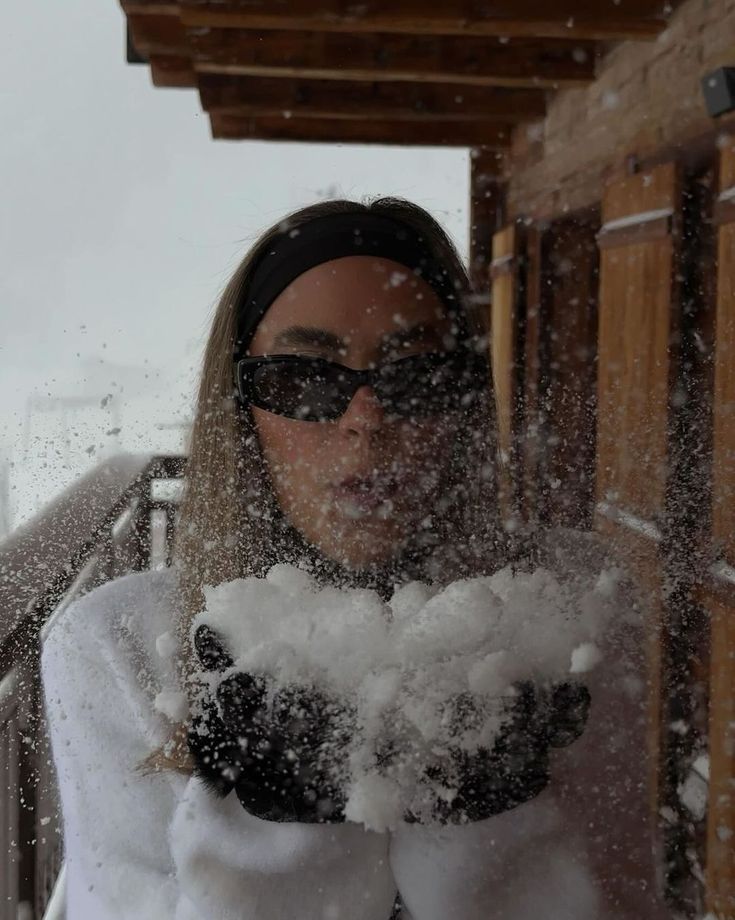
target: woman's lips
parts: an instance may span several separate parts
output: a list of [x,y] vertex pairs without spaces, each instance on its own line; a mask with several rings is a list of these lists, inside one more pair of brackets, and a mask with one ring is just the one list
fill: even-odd
[[371,477],[364,477],[352,476],[331,487],[338,501],[350,503],[360,509],[366,511],[374,509],[388,500],[398,491],[399,484],[395,478]]

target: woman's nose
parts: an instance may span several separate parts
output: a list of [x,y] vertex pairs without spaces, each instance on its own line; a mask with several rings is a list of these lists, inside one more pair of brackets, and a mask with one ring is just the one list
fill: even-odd
[[382,424],[384,417],[384,411],[372,387],[366,384],[357,389],[343,414],[338,421],[339,427],[345,430],[350,430],[358,432],[368,432],[377,430]]

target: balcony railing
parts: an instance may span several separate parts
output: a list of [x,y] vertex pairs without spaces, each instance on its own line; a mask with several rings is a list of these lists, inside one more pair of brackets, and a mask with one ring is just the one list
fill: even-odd
[[156,457],[123,455],[105,462],[77,482],[27,524],[0,543],[0,795],[0,920],[59,920],[64,917],[62,821],[44,715],[39,669],[40,651],[44,637],[54,620],[76,597],[109,580],[131,571],[170,565],[176,510],[186,458],[173,456]]

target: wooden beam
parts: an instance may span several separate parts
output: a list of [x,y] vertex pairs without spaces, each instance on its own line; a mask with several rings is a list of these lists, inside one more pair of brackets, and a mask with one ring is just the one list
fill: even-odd
[[[357,4],[349,0],[272,0],[181,0],[181,19],[186,26],[199,27],[312,30],[336,32],[378,32],[443,35],[518,36],[581,38],[604,40],[652,39],[664,28],[666,21],[661,0],[555,0],[456,0],[444,0],[440,3],[428,3],[424,0],[401,0]],[[139,6],[125,2],[126,8]]]
[[153,54],[150,59],[150,66],[153,85],[157,87],[170,88],[197,88],[197,76],[193,68],[191,58],[182,56]]
[[180,19],[178,8],[166,11],[153,7],[151,13],[143,10],[126,12],[128,23],[135,47],[142,55],[163,54],[181,56],[191,56],[188,38]]
[[473,289],[477,301],[483,303],[487,311],[490,299],[490,266],[493,235],[500,229],[504,222],[505,200],[504,162],[502,153],[484,148],[473,148],[470,157],[470,259],[469,266]]
[[472,122],[468,123],[446,122],[409,122],[404,120],[354,121],[327,119],[275,118],[244,118],[215,112],[210,114],[212,136],[216,139],[240,140],[301,141],[316,143],[336,143],[377,144],[407,146],[485,146],[502,150],[509,142],[510,130],[507,126],[500,127],[492,123]]
[[197,71],[247,75],[304,77],[344,80],[438,82],[485,86],[556,88],[565,85],[581,85],[594,79],[597,47],[594,42],[575,40],[515,39],[508,41],[470,35],[464,37],[386,34],[338,34],[326,32],[277,30],[253,30],[213,28],[205,30],[193,28],[186,32]]
[[283,117],[287,112],[296,117],[358,120],[369,119],[396,119],[412,121],[500,121],[506,124],[541,117],[545,114],[545,93],[539,90],[462,87],[452,84],[427,84],[317,80],[199,74],[199,86],[202,105],[206,111],[250,117]]

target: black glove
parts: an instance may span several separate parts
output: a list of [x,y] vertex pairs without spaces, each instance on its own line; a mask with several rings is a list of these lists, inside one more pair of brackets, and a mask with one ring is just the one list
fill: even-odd
[[[527,681],[516,685],[518,693],[504,704],[510,716],[504,723],[491,748],[480,747],[471,752],[456,746],[450,747],[447,758],[425,769],[423,791],[419,798],[417,810],[406,813],[406,821],[437,821],[443,823],[464,823],[478,821],[511,809],[536,797],[549,783],[549,748],[567,746],[582,734],[588,716],[590,696],[586,687],[576,683],[557,684],[548,689],[539,689]],[[467,694],[454,699],[452,719],[460,731],[469,728],[479,728],[482,715],[475,698]],[[435,794],[436,785],[457,791],[451,798],[443,798]]]
[[[188,736],[189,749],[195,761],[195,771],[217,795],[225,797],[233,788],[246,811],[266,820],[331,823],[344,821],[345,800],[339,777],[346,768],[346,752],[354,724],[354,712],[312,688],[293,686],[275,691],[270,701],[266,679],[239,672],[222,680],[214,692],[203,690],[199,712],[193,717]],[[195,634],[194,642],[199,660],[205,670],[222,672],[234,664],[221,639],[210,627],[201,624]]]

